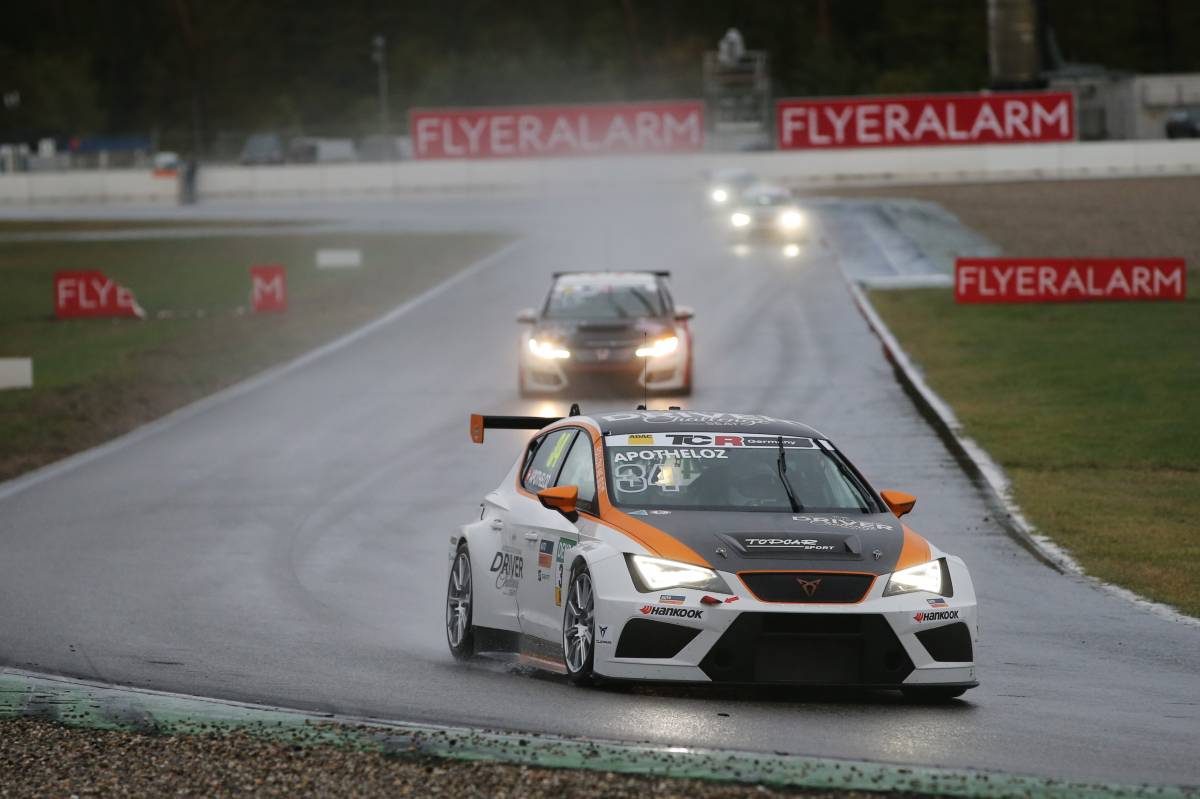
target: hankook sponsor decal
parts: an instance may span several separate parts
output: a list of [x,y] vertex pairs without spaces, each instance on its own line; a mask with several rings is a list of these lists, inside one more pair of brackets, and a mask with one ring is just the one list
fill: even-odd
[[959,610],[943,610],[941,611],[935,611],[917,612],[913,617],[917,623],[921,623],[931,621],[939,621],[957,619],[959,616]]
[[650,615],[676,617],[695,619],[702,619],[703,610],[675,607],[665,607],[657,605],[651,605],[647,604],[640,608],[640,612],[644,615]]
[[869,522],[830,516],[797,515],[792,517],[796,521],[847,529],[867,531],[886,530],[893,530],[895,525],[877,522]]

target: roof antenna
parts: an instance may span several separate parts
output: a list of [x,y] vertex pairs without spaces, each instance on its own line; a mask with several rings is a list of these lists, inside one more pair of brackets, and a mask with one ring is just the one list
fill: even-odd
[[581,411],[579,403],[572,403],[569,410],[568,415],[569,417],[573,417],[581,415]]

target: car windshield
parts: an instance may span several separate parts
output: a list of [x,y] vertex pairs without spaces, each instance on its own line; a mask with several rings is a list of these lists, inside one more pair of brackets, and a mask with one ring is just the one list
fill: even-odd
[[644,283],[596,284],[562,283],[556,284],[550,295],[544,316],[548,318],[593,320],[602,319],[621,319],[635,317],[656,317],[665,315],[662,296],[654,282]]
[[[612,502],[618,506],[652,509],[791,512],[793,508],[779,472],[779,437],[756,434],[684,433],[654,433],[608,436],[605,446]],[[786,475],[802,511],[844,512],[875,512],[879,510],[870,492],[827,441],[784,436]]]
[[791,202],[791,196],[785,193],[781,193],[772,192],[770,193],[757,193],[746,196],[746,202],[751,205],[760,206],[779,206]]

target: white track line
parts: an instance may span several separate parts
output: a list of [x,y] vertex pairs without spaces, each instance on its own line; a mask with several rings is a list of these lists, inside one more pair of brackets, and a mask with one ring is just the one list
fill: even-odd
[[271,368],[176,410],[154,421],[141,426],[110,441],[0,484],[0,500],[6,499],[39,484],[75,470],[151,436],[169,429],[218,405],[268,385],[291,373],[353,344],[402,317],[413,310],[510,255],[522,243],[519,239],[478,260],[458,273],[358,328],[315,349],[309,351],[284,364]]

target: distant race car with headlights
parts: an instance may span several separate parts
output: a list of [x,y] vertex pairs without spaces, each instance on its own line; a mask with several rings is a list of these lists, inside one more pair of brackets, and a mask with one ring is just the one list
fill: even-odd
[[740,168],[721,168],[710,171],[706,183],[706,196],[711,207],[723,209],[737,203],[740,199],[742,192],[757,182],[757,178],[750,171]]
[[757,184],[744,192],[731,210],[727,220],[730,231],[737,237],[746,238],[753,237],[792,242],[806,241],[809,233],[808,218],[788,189],[770,184]]
[[487,429],[537,429],[502,480],[481,502],[478,517],[450,536],[446,621],[448,643],[454,656],[507,655],[586,683],[595,679],[877,687],[931,699],[952,698],[977,685],[973,649],[977,635],[976,596],[964,561],[942,551],[898,520],[912,509],[916,498],[896,491],[877,492],[826,436],[800,423],[756,415],[673,410],[579,415],[575,405],[567,418],[472,416],[471,438],[482,444]]
[[525,326],[518,340],[518,383],[521,396],[557,394],[639,396],[648,393],[690,394],[693,380],[691,309],[675,304],[669,288],[669,271],[557,272],[548,295],[540,310],[528,309],[518,313],[518,321]]

